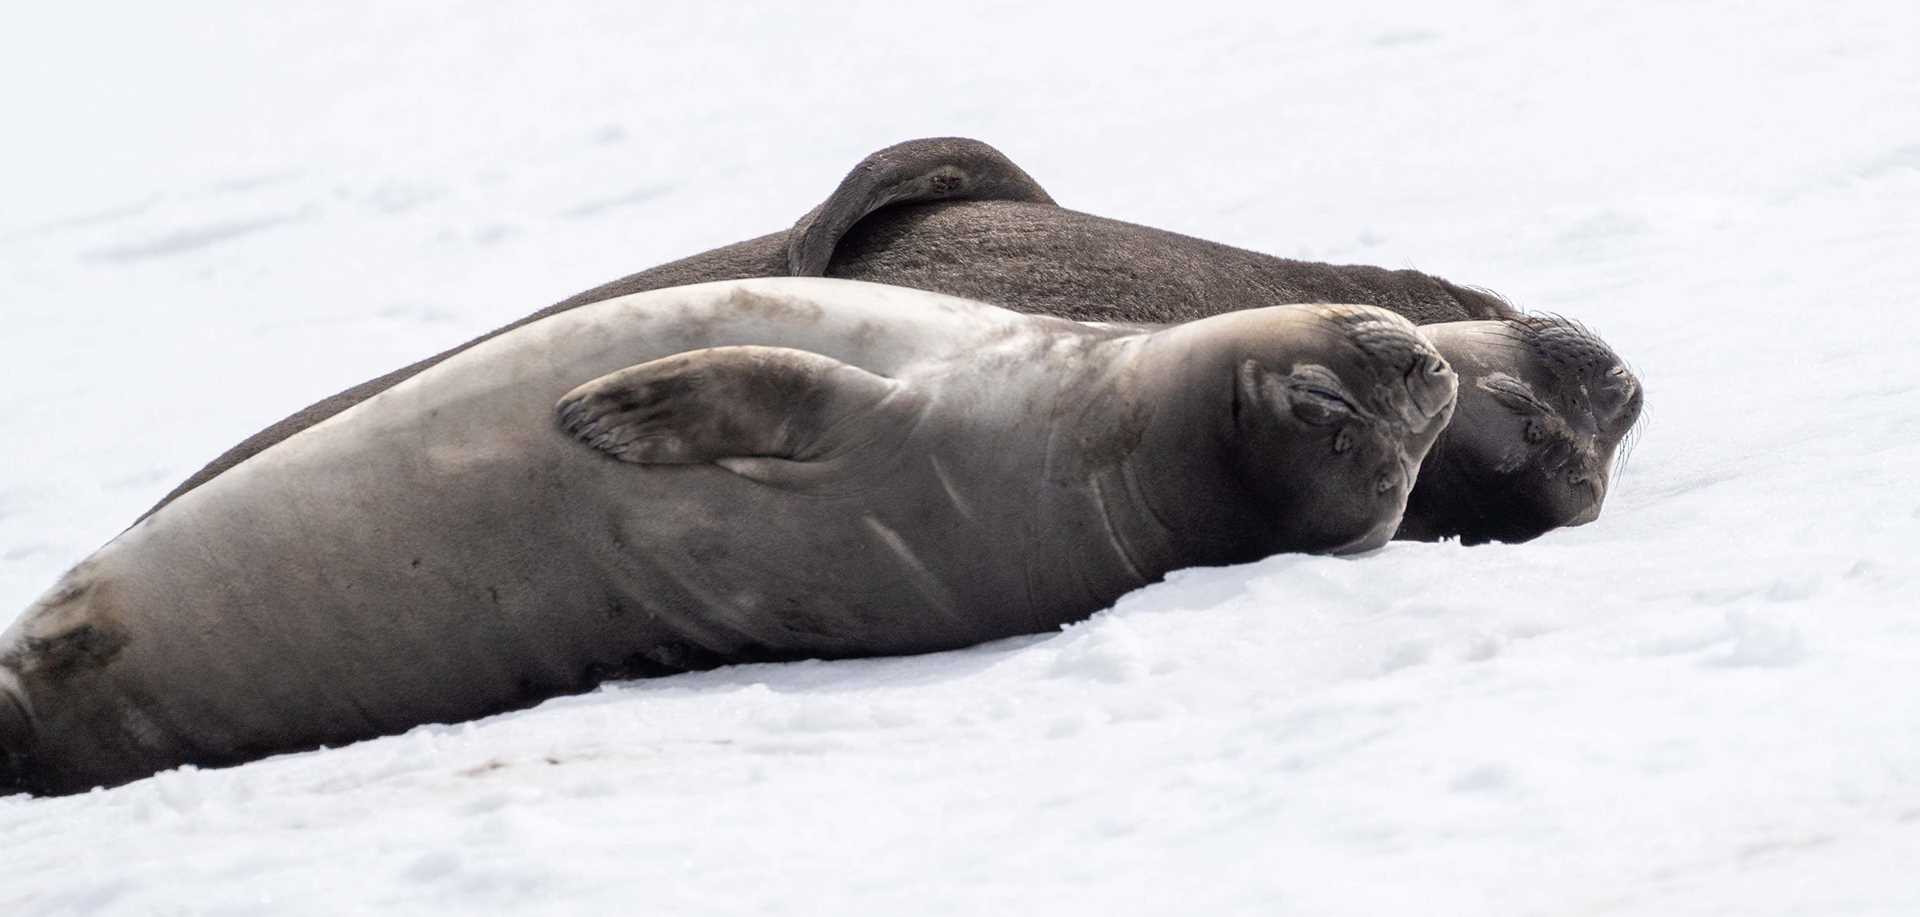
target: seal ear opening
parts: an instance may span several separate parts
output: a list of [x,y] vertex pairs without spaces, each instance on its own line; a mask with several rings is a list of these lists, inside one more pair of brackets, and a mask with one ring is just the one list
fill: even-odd
[[567,393],[555,407],[559,426],[568,435],[616,459],[635,464],[717,464],[730,459],[761,458],[810,461],[829,451],[825,435],[844,420],[877,406],[900,388],[897,382],[816,353],[778,347],[734,346],[691,351],[632,366],[590,381]]

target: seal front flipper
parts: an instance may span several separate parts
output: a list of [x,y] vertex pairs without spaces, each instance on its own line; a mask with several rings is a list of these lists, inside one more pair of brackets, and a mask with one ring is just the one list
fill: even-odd
[[858,442],[847,430],[848,421],[875,410],[903,388],[899,382],[812,352],[777,347],[729,346],[691,351],[643,363],[602,376],[572,390],[555,407],[561,428],[577,439],[620,460],[637,464],[692,464],[751,458],[815,461]]
[[855,166],[828,198],[801,218],[790,231],[787,244],[789,271],[792,276],[823,276],[844,233],[865,216],[890,204],[951,200],[1002,200],[1054,205],[1054,200],[1025,172],[989,144],[965,138],[928,138],[903,142],[872,154]]

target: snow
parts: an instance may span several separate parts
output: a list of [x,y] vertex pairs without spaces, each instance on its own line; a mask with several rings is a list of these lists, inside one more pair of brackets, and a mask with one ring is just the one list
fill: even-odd
[[1001,147],[1067,205],[1288,256],[1422,268],[1586,321],[1631,359],[1649,391],[1647,426],[1600,522],[1519,546],[1395,545],[1362,559],[1292,558],[1180,573],[1063,632],[920,658],[761,666],[621,685],[518,713],[218,771],[180,771],[70,799],[0,798],[0,909],[6,913],[447,911],[724,913],[1905,914],[1920,911],[1920,487],[1920,313],[1909,305],[1920,285],[1920,9],[1912,4],[1254,4],[1181,3],[1148,11],[1029,3],[601,3],[535,7],[443,0],[414,4],[33,6],[12,11],[0,49],[0,106],[10,114],[0,232],[0,608],[18,609],[212,455],[299,406],[617,275],[790,224],[866,152],[915,135],[973,135]]

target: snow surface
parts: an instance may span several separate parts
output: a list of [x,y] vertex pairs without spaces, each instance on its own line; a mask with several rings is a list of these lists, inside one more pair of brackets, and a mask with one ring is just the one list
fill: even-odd
[[1004,3],[440,3],[17,5],[0,40],[0,109],[8,113],[0,212],[0,608],[19,608],[213,454],[305,403],[617,275],[789,224],[865,153],[907,137],[960,134],[996,143],[1068,205],[1289,256],[1423,268],[1587,321],[1633,361],[1650,394],[1645,432],[1599,523],[1520,546],[1406,545],[1353,560],[1292,557],[1177,574],[1065,632],[921,658],[763,666],[621,685],[520,713],[218,771],[184,771],[74,798],[0,798],[0,910],[8,914],[353,910],[697,913],[1920,914],[1920,440],[1920,8],[1911,3],[1163,4],[1153,10]]

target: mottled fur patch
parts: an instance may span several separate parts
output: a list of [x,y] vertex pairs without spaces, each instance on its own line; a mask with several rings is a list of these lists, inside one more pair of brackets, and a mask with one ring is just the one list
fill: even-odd
[[35,673],[49,679],[58,680],[107,665],[129,643],[129,637],[103,606],[103,591],[84,563],[72,571],[27,613],[26,625],[19,642],[0,661],[23,673]]
[[129,641],[125,634],[115,629],[83,624],[62,633],[46,637],[27,636],[24,641],[31,669],[53,680],[65,679],[80,672],[105,666],[126,647]]

